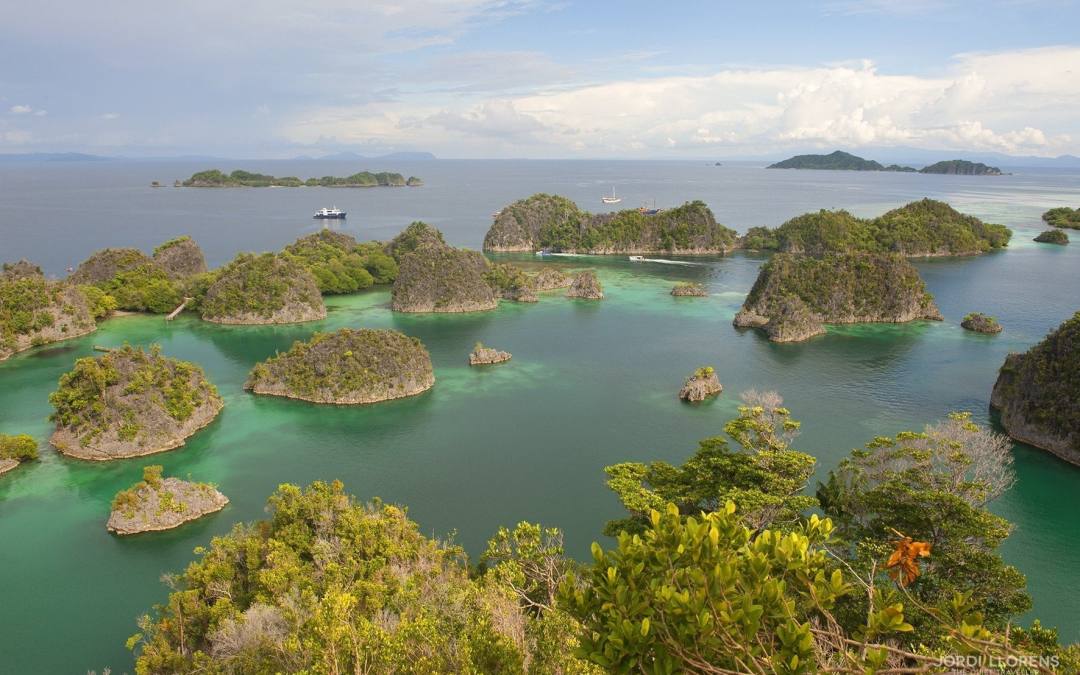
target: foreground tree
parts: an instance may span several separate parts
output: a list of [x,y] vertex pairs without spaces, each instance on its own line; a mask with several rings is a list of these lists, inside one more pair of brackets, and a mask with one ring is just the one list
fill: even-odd
[[[832,521],[815,516],[790,532],[767,530],[756,533],[744,525],[731,502],[720,511],[683,517],[675,504],[650,514],[650,525],[641,535],[621,533],[616,550],[606,551],[593,544],[594,563],[581,582],[565,584],[562,598],[571,614],[583,624],[579,654],[613,673],[907,673],[948,671],[946,657],[971,656],[978,662],[1023,656],[1019,649],[986,629],[967,596],[958,594],[933,612],[940,650],[911,650],[897,648],[893,639],[912,630],[906,609],[913,600],[904,587],[883,587],[837,566],[827,550],[833,528]],[[848,632],[832,614],[837,604],[855,593],[870,599],[859,630]],[[1030,672],[1051,672],[1036,665]]]
[[813,472],[815,460],[812,456],[790,449],[790,443],[799,431],[800,423],[792,419],[780,396],[774,392],[758,392],[751,390],[743,395],[744,405],[739,407],[739,417],[724,425],[725,433],[741,447],[733,451],[725,438],[717,436],[702,440],[696,453],[678,468],[665,462],[641,463],[623,463],[607,467],[608,484],[631,514],[629,518],[608,522],[604,533],[613,536],[621,531],[641,532],[647,524],[649,511],[662,509],[666,503],[674,503],[684,515],[714,511],[730,500],[741,505],[741,516],[752,529],[759,530],[771,524],[794,524],[804,511],[817,505],[813,497],[801,494]]
[[[901,536],[928,543],[932,552],[918,583],[910,589],[921,604],[936,606],[958,593],[967,594],[992,629],[1004,628],[1009,620],[1031,608],[1024,576],[1014,567],[1005,564],[996,550],[1009,534],[1011,523],[987,510],[987,505],[1013,484],[1011,445],[1007,438],[973,424],[968,413],[957,414],[920,432],[905,432],[893,437],[877,437],[862,450],[853,451],[817,490],[823,510],[836,521],[841,542],[840,555],[856,569],[868,574]],[[933,617],[922,611],[909,613],[916,630],[907,638],[910,643],[933,642]],[[858,621],[863,607],[849,608],[849,625]]]

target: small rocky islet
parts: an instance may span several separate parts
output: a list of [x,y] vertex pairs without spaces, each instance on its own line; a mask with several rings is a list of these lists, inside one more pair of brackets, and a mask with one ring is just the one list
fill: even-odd
[[736,328],[762,328],[770,340],[777,342],[801,341],[825,332],[824,324],[877,323],[900,323],[922,319],[942,321],[942,316],[917,271],[904,257],[896,254],[833,254],[817,257],[778,253],[762,266],[759,276],[734,321]]
[[0,475],[13,470],[18,467],[24,462],[36,460],[38,456],[38,446],[36,441],[32,436],[25,434],[12,435],[0,434]]
[[706,366],[695,370],[693,374],[686,379],[678,394],[678,399],[689,402],[701,402],[722,392],[723,388],[714,367]]
[[224,405],[216,389],[206,378],[201,368],[191,363],[162,356],[157,345],[147,350],[126,345],[99,356],[79,359],[72,370],[60,377],[59,388],[48,397],[54,409],[50,419],[56,426],[49,442],[61,453],[74,458],[99,461],[148,455],[179,447],[192,435],[212,422]]
[[566,292],[566,297],[571,298],[594,300],[600,300],[604,298],[603,288],[595,272],[591,270],[586,270],[578,273],[574,276],[571,284]]
[[153,465],[144,468],[142,481],[119,493],[114,497],[106,527],[109,532],[124,536],[172,529],[225,508],[230,500],[211,484],[186,481],[173,477],[162,477],[162,465]]
[[352,329],[345,328],[332,333],[317,333],[308,341],[298,341],[287,351],[256,365],[252,370],[244,387],[255,394],[277,396],[319,403],[342,405],[366,404],[417,395],[431,388],[435,381],[430,355],[420,340],[392,330]]
[[961,323],[961,327],[969,331],[987,334],[997,334],[1002,332],[1003,328],[996,318],[988,315],[976,312],[972,312],[965,316]]
[[671,290],[670,295],[677,297],[707,297],[708,293],[705,287],[699,283],[687,282],[676,284]]
[[478,341],[473,350],[469,355],[468,360],[469,366],[489,365],[501,363],[510,360],[513,356],[508,352],[498,350],[484,345]]
[[1070,240],[1066,232],[1061,229],[1051,229],[1041,233],[1034,238],[1034,241],[1041,243],[1046,243],[1058,245],[1065,245],[1069,244]]
[[1008,434],[1016,440],[1048,451],[1073,464],[1080,465],[1080,312],[1078,312],[1025,353],[1010,353],[1002,366],[992,391],[990,406],[1000,412],[1000,422]]

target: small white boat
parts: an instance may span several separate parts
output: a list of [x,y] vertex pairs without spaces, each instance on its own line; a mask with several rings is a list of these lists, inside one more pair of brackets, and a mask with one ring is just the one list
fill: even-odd
[[315,212],[313,217],[316,219],[342,219],[346,218],[346,212],[341,210],[336,207],[328,208],[324,207]]
[[630,257],[629,255],[629,260],[633,262],[642,262],[646,259],[642,256],[638,255],[631,255]]
[[611,196],[604,196],[601,198],[603,203],[608,204],[614,204],[619,203],[623,200],[616,196],[614,187],[613,186]]

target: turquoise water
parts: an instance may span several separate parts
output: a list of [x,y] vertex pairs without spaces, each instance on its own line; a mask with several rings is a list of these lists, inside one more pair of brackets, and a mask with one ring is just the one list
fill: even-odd
[[[529,519],[564,528],[570,553],[584,557],[606,520],[620,515],[617,500],[604,485],[603,467],[622,460],[685,460],[700,438],[720,433],[746,388],[777,389],[805,428],[795,446],[818,457],[820,474],[875,435],[920,427],[954,410],[968,410],[988,422],[987,397],[1006,353],[1027,348],[1080,307],[1080,242],[1064,248],[1031,243],[1042,207],[1069,196],[1051,181],[1045,191],[1019,186],[1011,199],[965,187],[952,197],[970,210],[1018,228],[1009,251],[973,259],[920,262],[919,267],[947,319],[944,323],[843,327],[803,344],[779,345],[730,326],[763,258],[740,254],[685,267],[591,258],[527,264],[598,268],[608,298],[600,302],[572,301],[550,293],[534,306],[503,303],[496,312],[443,316],[394,315],[385,289],[330,299],[326,321],[290,327],[222,327],[185,317],[168,324],[159,317],[125,317],[108,321],[93,335],[16,356],[0,365],[0,433],[31,433],[42,442],[42,458],[0,479],[0,672],[83,672],[108,666],[121,673],[132,666],[122,642],[136,630],[135,618],[166,595],[158,577],[185,566],[193,549],[242,520],[261,518],[266,497],[279,483],[341,478],[353,494],[404,503],[426,533],[453,536],[475,555],[497,527]],[[126,341],[136,344],[160,343],[165,354],[201,364],[227,402],[219,418],[180,449],[154,457],[96,465],[62,458],[48,447],[48,394],[75,359]],[[421,338],[432,354],[437,380],[433,390],[413,398],[362,407],[328,407],[246,394],[240,387],[253,364],[311,333],[341,327],[393,328]],[[1080,564],[1080,470],[1032,448],[1016,448],[1018,484],[993,507],[1017,525],[1004,554],[1028,576],[1037,615],[1070,640],[1080,639],[1080,590],[1072,580]],[[104,528],[113,494],[136,481],[148,462],[164,464],[167,473],[217,483],[232,502],[224,511],[174,531],[124,539],[109,535]],[[680,405],[675,395],[686,374],[703,364],[715,364],[726,391],[715,401],[699,406]],[[495,368],[468,368],[465,357],[476,340],[513,352],[513,360]],[[959,321],[969,310],[996,314],[1006,330],[992,338],[960,330]],[[869,190],[851,206],[871,213],[911,198],[908,189]],[[667,293],[675,282],[702,281],[711,292],[708,298],[673,298]],[[842,205],[843,181],[830,177],[819,206]],[[759,207],[773,214],[802,205],[802,191],[795,207],[757,194]],[[35,256],[36,250],[8,248],[0,257]],[[229,257],[228,249],[214,249],[211,258]],[[463,243],[479,243],[472,229]],[[1075,176],[1053,179],[1076,186]]]

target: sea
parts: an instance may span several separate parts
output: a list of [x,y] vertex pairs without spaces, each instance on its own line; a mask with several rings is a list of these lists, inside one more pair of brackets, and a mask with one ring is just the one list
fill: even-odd
[[[422,177],[423,188],[304,188],[178,189],[172,183],[215,164],[204,162],[103,162],[0,165],[0,260],[31,259],[57,277],[103,246],[133,246],[145,250],[182,233],[196,238],[213,267],[242,251],[273,251],[322,226],[311,214],[322,206],[344,208],[349,218],[332,226],[363,240],[387,240],[414,220],[432,223],[455,245],[478,248],[496,210],[536,192],[564,195],[592,212],[617,208],[600,203],[613,189],[624,200],[617,207],[669,207],[702,199],[721,222],[741,232],[819,209],[843,209],[868,217],[927,196],[1015,230],[1008,250],[977,257],[916,262],[946,321],[836,327],[805,343],[779,345],[731,324],[765,257],[748,253],[692,260],[692,265],[632,262],[622,256],[543,259],[528,254],[493,256],[527,265],[597,270],[607,297],[601,302],[572,301],[550,292],[535,304],[504,303],[494,312],[454,315],[392,314],[386,288],[327,298],[328,318],[316,323],[275,327],[224,327],[190,317],[133,316],[111,319],[89,336],[32,350],[0,363],[0,433],[30,433],[40,442],[42,458],[0,478],[0,673],[131,672],[134,662],[123,642],[137,630],[136,619],[168,596],[161,575],[184,570],[194,551],[239,522],[264,518],[266,499],[279,484],[340,479],[358,499],[402,503],[425,534],[462,545],[475,563],[497,528],[528,520],[563,529],[568,553],[584,560],[607,520],[621,516],[621,506],[605,484],[604,466],[625,461],[683,461],[736,414],[741,391],[778,390],[803,429],[793,446],[818,458],[816,483],[848,453],[879,435],[921,429],[955,411],[970,411],[979,423],[994,424],[987,404],[999,368],[1008,353],[1027,349],[1080,309],[1080,241],[1064,247],[1031,241],[1044,227],[1039,214],[1054,206],[1080,206],[1080,170],[1018,169],[997,177],[847,172],[766,170],[762,164],[695,161],[431,161],[409,162],[235,161],[215,167],[305,177],[385,170]],[[48,396],[76,359],[125,343],[160,346],[166,355],[199,363],[226,399],[222,415],[181,448],[152,457],[96,464],[63,458],[49,447]],[[360,407],[332,407],[249,395],[241,387],[253,365],[313,333],[345,327],[391,328],[420,338],[431,352],[437,380],[433,389],[418,397]],[[1080,469],[1036,448],[1015,446],[1016,484],[991,507],[1015,525],[1002,554],[1026,575],[1035,606],[1028,617],[1058,628],[1064,641],[1080,641],[1080,587],[1074,581],[1080,558]],[[119,539],[104,529],[113,495],[135,482],[149,463],[161,463],[167,474],[215,483],[232,500],[226,510],[172,531]],[[684,377],[703,364],[715,366],[725,391],[713,401],[692,407],[675,397]],[[511,362],[491,368],[468,368],[466,355],[477,341],[514,353]],[[972,310],[994,315],[1006,329],[997,337],[968,333],[958,324]],[[673,298],[668,291],[679,281],[700,281],[710,292],[706,298]]]

